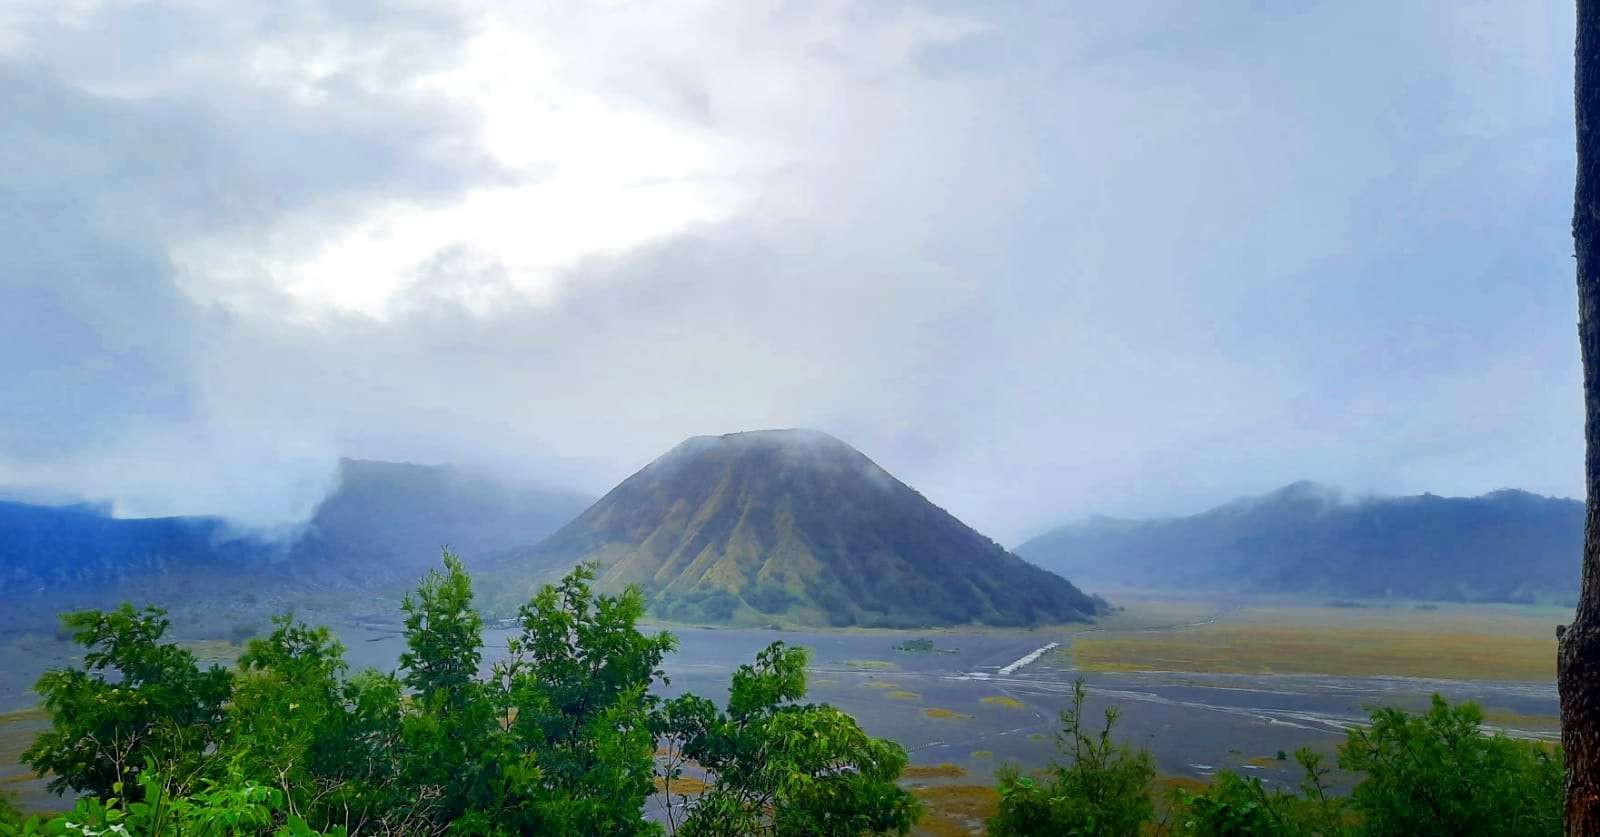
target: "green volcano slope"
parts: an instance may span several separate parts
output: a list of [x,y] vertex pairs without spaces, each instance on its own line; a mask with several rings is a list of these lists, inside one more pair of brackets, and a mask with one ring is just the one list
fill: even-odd
[[584,560],[601,564],[601,583],[613,588],[636,583],[646,592],[655,615],[673,620],[755,624],[778,622],[808,625],[911,627],[976,623],[1012,626],[1087,620],[1106,606],[1064,579],[1021,560],[932,503],[848,445],[824,433],[803,430],[776,430],[690,438],[617,486],[583,514],[536,547],[510,557],[505,597],[524,595],[536,584]]

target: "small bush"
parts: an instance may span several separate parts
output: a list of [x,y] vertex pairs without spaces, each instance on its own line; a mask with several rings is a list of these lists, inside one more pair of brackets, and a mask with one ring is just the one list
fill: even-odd
[[1155,772],[1154,763],[1148,751],[1135,751],[1112,739],[1119,712],[1114,706],[1106,708],[1103,725],[1096,733],[1084,725],[1085,688],[1082,677],[1075,682],[1072,705],[1060,714],[1061,728],[1057,735],[1058,749],[1066,761],[1051,763],[1046,780],[1022,776],[1015,766],[1007,765],[999,771],[1001,803],[998,814],[988,822],[990,834],[1002,837],[1013,835],[1054,835],[1081,834],[1105,837],[1135,837],[1155,813],[1150,791]]

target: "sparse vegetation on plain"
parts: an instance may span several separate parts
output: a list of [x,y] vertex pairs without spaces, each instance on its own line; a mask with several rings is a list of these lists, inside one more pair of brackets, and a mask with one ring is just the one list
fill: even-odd
[[1552,626],[1560,617],[1555,608],[1506,606],[1465,608],[1453,606],[1425,612],[1406,607],[1350,609],[1321,606],[1253,606],[1227,613],[1213,622],[1160,630],[1113,630],[1079,635],[1059,652],[1068,662],[1086,671],[1179,671],[1255,674],[1320,674],[1346,676],[1394,676],[1546,682],[1553,679],[1555,642]]
[[936,784],[912,787],[911,791],[924,805],[924,814],[917,824],[917,832],[932,837],[965,837],[984,833],[984,825],[998,810],[1000,799],[999,793],[993,786],[968,784]]
[[669,780],[667,777],[656,775],[653,780],[654,787],[658,793],[674,796],[682,795],[693,796],[703,793],[710,788],[710,784],[700,779],[690,776],[680,776]]
[[950,778],[958,778],[966,776],[968,772],[964,767],[948,762],[935,765],[908,765],[902,772],[902,779],[912,780],[921,779]]
[[1484,723],[1491,726],[1518,730],[1539,731],[1556,731],[1560,729],[1560,715],[1523,713],[1507,709],[1488,707],[1483,710]]

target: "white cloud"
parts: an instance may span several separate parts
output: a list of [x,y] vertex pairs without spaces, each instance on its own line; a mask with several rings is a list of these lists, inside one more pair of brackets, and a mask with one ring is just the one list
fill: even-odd
[[254,6],[81,4],[59,15],[49,3],[0,11],[0,102],[25,117],[0,126],[0,163],[0,183],[18,220],[0,233],[21,318],[0,336],[0,372],[30,383],[0,395],[0,482],[75,483],[141,510],[216,511],[273,521],[302,506],[327,454],[475,462],[600,490],[686,435],[770,426],[816,425],[843,437],[982,528],[1004,539],[1073,513],[1179,511],[1306,476],[1363,489],[1474,491],[1514,482],[1541,491],[1576,492],[1580,461],[1565,219],[1570,159],[1569,20],[1557,4],[1287,4],[1176,15],[1162,2],[1090,9],[901,3],[422,4],[380,9],[302,1]]

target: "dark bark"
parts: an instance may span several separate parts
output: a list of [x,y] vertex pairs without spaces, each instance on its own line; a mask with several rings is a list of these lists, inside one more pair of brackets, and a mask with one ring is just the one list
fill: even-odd
[[1600,120],[1600,0],[1577,0],[1577,31],[1575,57],[1575,105],[1577,149],[1577,171],[1573,222],[1579,309],[1579,333],[1584,375],[1587,513],[1580,600],[1573,625],[1559,633],[1558,678],[1562,711],[1562,740],[1567,762],[1566,789],[1566,830],[1569,835],[1600,836],[1600,276],[1595,245],[1600,224]]

